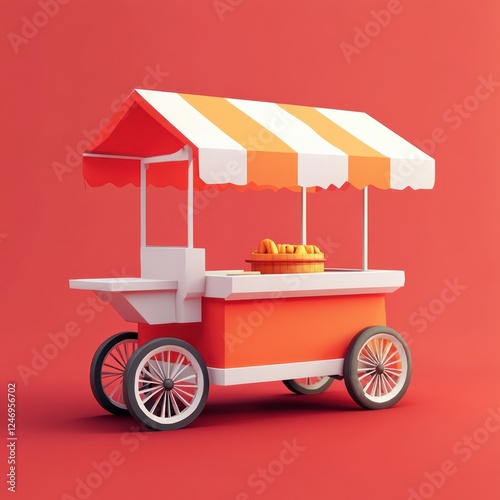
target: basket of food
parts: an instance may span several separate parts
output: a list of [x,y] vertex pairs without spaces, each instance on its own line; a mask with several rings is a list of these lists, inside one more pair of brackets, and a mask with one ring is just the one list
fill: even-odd
[[258,249],[252,253],[251,258],[245,261],[251,264],[251,270],[260,272],[262,274],[308,273],[324,271],[324,264],[326,260],[323,254],[316,245],[310,245],[276,244],[273,240],[266,238],[260,242]]

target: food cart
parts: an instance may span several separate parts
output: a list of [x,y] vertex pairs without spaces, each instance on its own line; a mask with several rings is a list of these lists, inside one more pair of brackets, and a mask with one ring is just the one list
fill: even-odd
[[[399,401],[409,386],[412,368],[410,353],[404,338],[386,324],[385,295],[404,286],[405,271],[370,269],[368,265],[368,185],[381,189],[431,189],[434,183],[434,160],[366,114],[320,108],[136,89],[97,137],[83,157],[84,179],[93,186],[109,183],[121,186],[131,183],[140,186],[140,278],[70,279],[70,288],[95,291],[100,298],[109,302],[124,320],[138,325],[133,331],[114,334],[99,347],[92,360],[90,377],[93,394],[102,407],[113,414],[131,414],[148,428],[160,430],[184,428],[198,416],[206,403],[210,383],[222,386],[282,380],[287,388],[298,394],[318,394],[327,389],[334,379],[344,379],[348,392],[357,404],[368,409],[388,408]],[[347,183],[363,191],[363,240],[362,263],[359,269],[329,269],[313,272],[258,273],[239,270],[206,271],[204,248],[194,248],[193,221],[194,191],[211,187],[291,189],[301,192],[301,244],[307,244],[307,192],[334,186],[340,188]],[[149,246],[146,240],[146,185],[173,185],[187,190],[187,247]],[[147,175],[147,168],[155,163],[159,165]]]

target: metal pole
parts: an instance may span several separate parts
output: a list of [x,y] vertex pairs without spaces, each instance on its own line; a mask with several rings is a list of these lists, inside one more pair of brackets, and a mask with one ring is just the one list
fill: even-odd
[[146,246],[146,175],[147,165],[144,159],[142,159],[140,167],[140,242],[141,248]]
[[362,242],[362,270],[368,270],[368,186],[363,188],[363,219]]
[[307,203],[306,205],[307,200],[306,198],[307,192],[306,188],[302,186],[301,191],[301,235],[302,243],[304,246],[307,242]]
[[194,184],[193,161],[192,148],[188,146],[188,190],[187,197],[188,195],[187,206],[187,212],[188,248],[193,248],[194,244]]

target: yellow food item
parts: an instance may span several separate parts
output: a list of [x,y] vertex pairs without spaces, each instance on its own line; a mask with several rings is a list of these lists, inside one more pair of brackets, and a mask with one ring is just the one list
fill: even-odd
[[319,248],[315,245],[309,244],[305,245],[299,244],[300,245],[284,244],[277,244],[272,240],[268,238],[264,238],[259,244],[258,249],[255,253],[264,254],[320,254],[321,252]]
[[273,242],[275,241],[269,240],[268,247],[268,253],[274,254],[278,254],[278,250],[277,245]]
[[278,249],[276,244],[271,239],[267,238],[264,238],[260,243],[258,249],[258,253],[269,254],[276,254],[278,253]]

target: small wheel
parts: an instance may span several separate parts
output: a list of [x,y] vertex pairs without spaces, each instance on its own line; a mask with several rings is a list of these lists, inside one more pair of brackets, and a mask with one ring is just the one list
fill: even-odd
[[405,340],[395,331],[387,327],[379,326],[373,326],[361,331],[353,340],[348,348],[344,362],[344,374],[347,390],[354,401],[359,405],[367,409],[382,409],[391,407],[403,397],[410,383],[412,368],[411,356]]
[[90,374],[91,389],[97,402],[107,411],[116,415],[124,415],[128,414],[127,408],[124,400],[123,389],[123,379],[126,365],[129,359],[138,346],[138,334],[135,332],[124,332],[115,335],[103,342],[94,355],[91,365]]
[[135,418],[147,427],[158,430],[170,430],[179,429],[188,425],[200,414],[204,407],[208,396],[209,386],[208,370],[200,354],[189,344],[181,340],[173,338],[161,338],[150,341],[139,348],[130,359],[125,372],[124,393],[126,404],[129,411]]
[[330,387],[333,382],[333,378],[329,376],[317,376],[315,377],[310,377],[297,379],[285,380],[284,379],[283,384],[292,392],[302,395],[310,395],[319,394],[325,391]]

